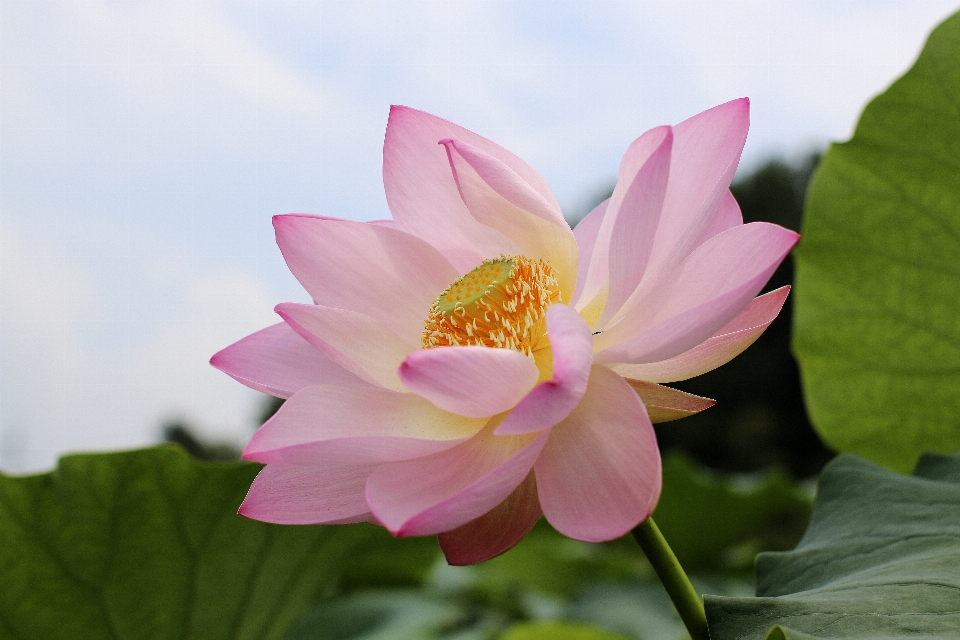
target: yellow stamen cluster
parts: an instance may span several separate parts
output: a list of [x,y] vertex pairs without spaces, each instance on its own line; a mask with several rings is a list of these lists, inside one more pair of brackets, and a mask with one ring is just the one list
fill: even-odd
[[545,313],[549,306],[560,301],[559,285],[552,268],[541,260],[531,260],[522,256],[502,256],[498,258],[488,259],[445,289],[432,305],[426,322],[422,340],[424,348],[460,345],[473,345],[514,349],[532,357],[538,342],[545,333]]

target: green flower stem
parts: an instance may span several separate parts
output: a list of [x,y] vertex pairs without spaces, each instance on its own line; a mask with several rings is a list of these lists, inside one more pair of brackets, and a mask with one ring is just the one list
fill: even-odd
[[676,557],[651,517],[634,529],[632,533],[646,555],[664,586],[693,640],[710,640],[705,612],[701,597],[697,593],[679,563]]

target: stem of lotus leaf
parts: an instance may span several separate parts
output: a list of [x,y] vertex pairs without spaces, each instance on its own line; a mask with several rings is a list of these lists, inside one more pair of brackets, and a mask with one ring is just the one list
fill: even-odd
[[710,640],[707,622],[703,603],[653,519],[649,518],[631,532],[640,545],[665,588],[693,640]]

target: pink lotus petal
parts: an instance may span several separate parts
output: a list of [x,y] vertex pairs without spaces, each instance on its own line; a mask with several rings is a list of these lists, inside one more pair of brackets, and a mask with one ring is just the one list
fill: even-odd
[[407,388],[444,410],[473,418],[489,417],[507,410],[516,405],[535,385],[539,375],[537,367],[531,359],[522,353],[511,349],[476,346],[446,346],[412,352],[399,368],[399,377]]
[[[615,228],[621,215],[625,219],[620,225],[626,224],[632,232],[639,226],[646,230],[641,253],[648,257],[651,243],[658,224],[664,191],[666,175],[669,169],[673,135],[670,127],[664,126],[647,131],[630,145],[621,160],[618,175],[618,181],[599,230],[589,264],[581,260],[581,268],[587,269],[583,290],[584,300],[591,300],[607,287],[610,279],[611,243],[615,235]],[[641,209],[639,205],[642,199],[652,200]],[[648,163],[654,154],[659,156],[648,167]],[[623,212],[626,197],[629,192],[630,197]],[[641,171],[645,176],[638,183]]]
[[478,222],[467,210],[452,179],[446,151],[438,143],[441,139],[456,138],[471,144],[504,163],[520,176],[544,198],[555,203],[549,188],[540,176],[521,159],[492,142],[444,119],[407,107],[395,106],[391,108],[384,147],[383,178],[388,204],[395,220],[406,230],[424,239],[443,253],[460,273],[466,273],[485,259],[499,254],[516,255],[516,247],[501,233]]
[[293,329],[325,356],[357,376],[374,384],[396,391],[406,391],[397,374],[397,368],[410,353],[419,349],[419,345],[411,345],[370,317],[356,312],[317,305],[285,303],[277,306],[276,311]]
[[621,198],[615,216],[608,217],[612,222],[612,232],[609,243],[609,291],[607,303],[598,325],[603,327],[609,319],[613,318],[638,287],[649,262],[664,200],[671,163],[672,133],[668,127],[663,127],[664,133],[663,141],[651,153],[622,195],[615,193],[613,198]]
[[625,381],[633,388],[644,404],[650,421],[654,424],[672,421],[698,413],[715,405],[716,401],[650,382],[629,378]]
[[288,266],[317,304],[366,314],[408,342],[419,344],[426,316],[433,301],[459,275],[444,257],[424,241],[407,233],[383,226],[350,221],[299,215],[287,215],[274,217],[277,240]]
[[[601,541],[621,536],[651,514],[660,492],[660,458],[650,420],[665,421],[706,409],[713,401],[654,384],[649,378],[693,375],[718,365],[744,348],[775,318],[784,298],[775,293],[751,301],[798,238],[774,225],[745,224],[729,188],[746,137],[749,103],[739,99],[672,126],[646,132],[623,154],[615,192],[571,233],[547,184],[527,163],[488,140],[434,116],[403,107],[393,108],[384,147],[384,184],[393,219],[363,223],[299,214],[274,218],[278,242],[292,272],[314,298],[315,305],[282,304],[277,308],[288,324],[264,330],[219,353],[211,362],[246,384],[290,399],[253,437],[244,452],[246,458],[268,463],[241,508],[244,515],[270,521],[295,523],[372,521],[399,535],[437,534],[450,563],[475,563],[511,548],[534,525],[541,508],[558,531],[580,540]],[[545,312],[548,344],[529,358],[517,351],[479,347],[419,348],[432,302],[460,275],[501,254],[546,260],[560,281],[560,301]]]
[[529,473],[547,438],[547,433],[531,436],[493,436],[494,419],[485,429],[469,440],[443,452],[411,460],[384,464],[374,470],[367,482],[367,502],[376,518],[396,536],[431,535],[458,528],[488,512],[506,499]]
[[542,259],[555,269],[564,303],[571,299],[576,285],[577,245],[571,229],[563,219],[558,207],[551,209],[548,201],[540,197],[520,177],[495,158],[464,142],[454,139],[441,140],[447,151],[451,168],[462,198],[471,214],[484,225],[498,230],[510,239],[524,256],[531,259]]
[[373,220],[368,222],[368,224],[382,226],[400,231],[404,231],[401,225],[392,219],[383,219],[381,220]]
[[602,202],[589,213],[574,227],[573,231],[578,247],[578,278],[575,290],[571,303],[576,308],[580,308],[579,302],[584,288],[591,260],[606,210],[610,201],[609,198]]
[[608,366],[624,377],[656,382],[670,382],[684,380],[706,373],[728,362],[741,353],[755,341],[778,315],[790,290],[790,286],[785,286],[756,298],[736,317],[707,340],[693,348],[667,360],[642,364],[615,364]]
[[593,346],[590,328],[580,315],[567,305],[555,304],[548,308],[546,316],[547,327],[553,356],[553,379],[541,383],[521,401],[496,429],[495,435],[531,433],[553,426],[568,416],[586,392],[593,356]]
[[631,387],[619,376],[603,366],[594,366],[587,392],[580,404],[567,419],[555,427],[535,466],[539,500],[545,516],[554,528],[568,537],[591,542],[607,541],[623,535],[650,516],[660,495],[661,483],[660,457],[653,429],[642,403]]
[[707,230],[705,231],[698,244],[702,244],[719,233],[743,224],[742,214],[739,206],[732,193],[728,190]]
[[211,359],[211,365],[229,375],[246,386],[280,398],[287,398],[305,387],[323,382],[341,386],[354,386],[367,384],[315,350],[284,323],[278,323],[248,336],[215,354]]
[[483,425],[485,421],[461,417],[438,409],[425,400],[413,394],[395,392],[372,386],[356,387],[336,387],[320,385],[306,388],[296,393],[253,436],[243,453],[243,458],[259,462],[308,465],[334,464],[343,465],[360,465],[427,455],[453,446],[473,436]]
[[262,469],[254,481],[239,509],[240,515],[257,520],[279,524],[337,524],[370,521],[374,521],[365,502],[365,486],[367,478],[375,465],[345,466],[302,466],[269,464]]
[[554,197],[544,197],[507,165],[493,156],[466,142],[459,141],[455,138],[446,138],[438,142],[446,147],[448,155],[453,148],[476,173],[479,178],[503,199],[515,207],[563,228],[569,228]]
[[609,363],[639,363],[665,360],[692,348],[709,337],[739,313],[760,290],[799,238],[796,233],[775,225],[764,223],[751,223],[730,229],[713,237],[695,250],[668,281],[648,295],[645,306],[596,337],[595,344],[600,351],[595,357],[595,361]]
[[480,517],[450,531],[442,532],[438,535],[438,541],[448,563],[454,566],[463,566],[478,563],[502,554],[520,542],[533,527],[542,513],[538,502],[535,475],[530,471],[524,481],[502,502],[493,509]]
[[669,181],[648,270],[650,277],[655,279],[670,271],[695,248],[711,223],[726,194],[737,167],[749,125],[749,101],[744,98],[723,104],[694,116],[673,127],[674,137]]

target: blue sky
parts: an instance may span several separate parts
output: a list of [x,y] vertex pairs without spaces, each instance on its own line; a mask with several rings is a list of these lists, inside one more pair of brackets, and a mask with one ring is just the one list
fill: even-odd
[[363,220],[388,217],[380,175],[383,132],[391,102],[431,111],[491,138],[525,158],[549,180],[565,210],[575,216],[614,175],[620,154],[644,129],[681,119],[743,94],[752,99],[752,126],[742,165],[746,169],[773,155],[792,157],[850,135],[863,104],[910,66],[930,30],[957,7],[946,0],[833,0],[517,2],[506,0],[284,2],[278,1],[115,2],[34,0],[4,3],[0,32],[0,468],[15,471],[43,470],[65,451],[135,447],[153,442],[163,419],[187,418],[209,436],[240,441],[251,432],[260,398],[206,364],[212,352],[275,320],[274,304],[307,299],[287,271],[273,240],[270,218],[275,213],[306,211]]

